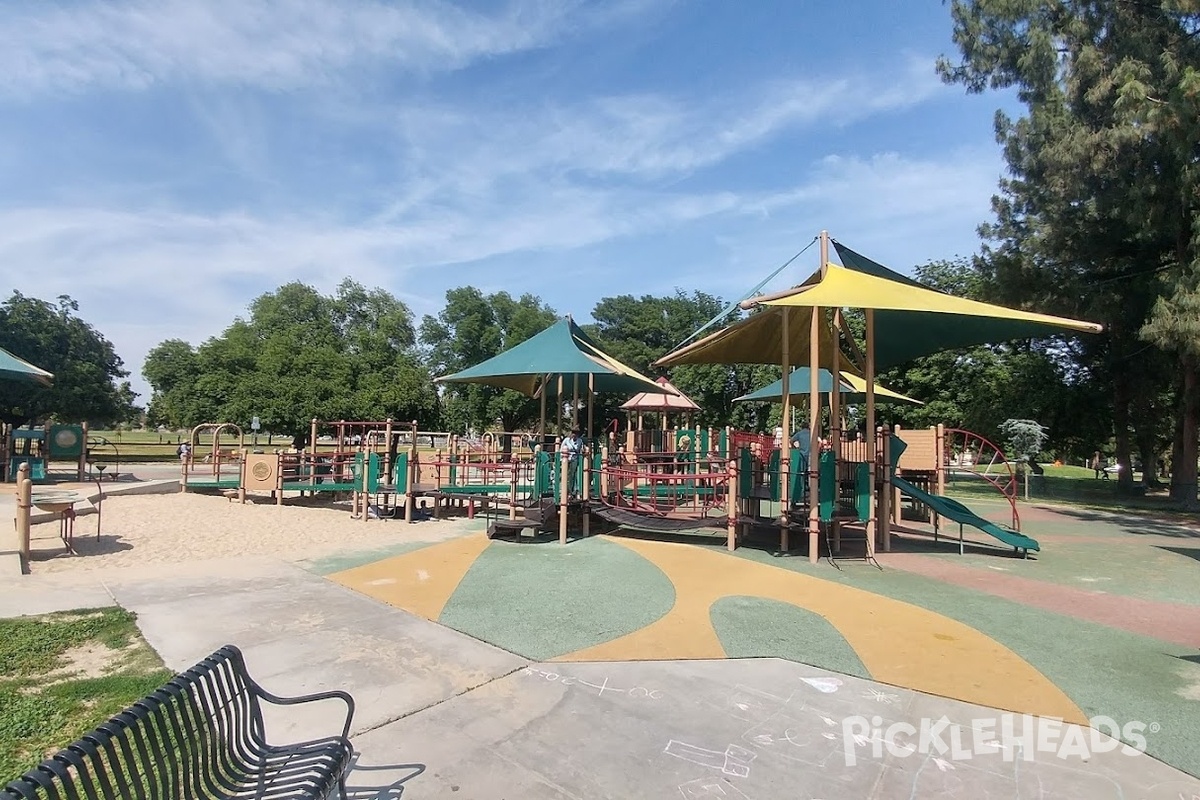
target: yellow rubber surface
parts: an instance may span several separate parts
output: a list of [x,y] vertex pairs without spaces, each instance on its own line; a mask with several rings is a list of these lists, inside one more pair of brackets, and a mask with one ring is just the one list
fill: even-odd
[[350,588],[393,606],[434,621],[438,620],[444,607],[471,566],[489,545],[489,540],[484,533],[458,538],[372,563],[329,575],[330,579]]
[[569,661],[722,658],[726,655],[711,624],[709,608],[723,597],[741,595],[787,602],[822,615],[842,634],[875,680],[1000,709],[1053,717],[1087,725],[1086,715],[1065,694],[1025,660],[991,638],[966,625],[920,607],[858,589],[688,545],[629,539],[613,539],[658,566],[675,586],[675,605],[665,616],[637,632],[555,659]]

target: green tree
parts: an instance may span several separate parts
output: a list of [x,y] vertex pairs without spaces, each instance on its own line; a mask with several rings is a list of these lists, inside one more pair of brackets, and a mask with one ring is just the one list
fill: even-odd
[[154,390],[150,406],[157,418],[185,427],[212,421],[231,421],[244,425],[257,414],[267,430],[292,436],[297,447],[307,443],[311,420],[415,420],[426,426],[437,420],[437,401],[428,374],[417,358],[411,313],[404,304],[382,289],[369,290],[348,279],[329,298],[302,283],[290,283],[251,302],[248,319],[237,319],[221,334],[195,347],[178,340],[167,340],[150,352],[142,372]]
[[[531,293],[515,299],[505,292],[485,295],[473,286],[447,290],[445,307],[437,316],[424,316],[419,335],[430,370],[436,376],[447,375],[478,364],[515,346],[551,326],[557,319],[556,312]],[[466,432],[470,427],[483,431],[494,428],[498,419],[504,431],[513,431],[530,425],[540,417],[540,403],[515,391],[474,384],[452,384],[444,388],[445,418],[450,430]]]
[[133,419],[139,412],[133,405],[135,396],[128,382],[120,380],[128,375],[112,345],[99,331],[77,316],[79,304],[67,296],[58,296],[56,305],[15,292],[0,307],[0,345],[14,354],[55,374],[51,387],[0,380],[0,420],[12,425],[35,424],[52,419],[71,422],[87,421],[95,428]]
[[[653,366],[654,362],[671,351],[700,327],[719,315],[726,306],[723,300],[703,292],[676,290],[675,294],[661,297],[623,295],[601,299],[591,312],[594,322],[586,328],[605,351],[623,363],[653,378],[662,372]],[[770,414],[759,404],[733,404],[731,399],[778,379],[780,369],[753,365],[715,365],[687,365],[674,368],[667,374],[673,384],[701,407],[695,421],[700,426],[720,426],[731,424],[745,428],[766,429]],[[610,419],[620,416],[619,405],[629,398],[606,397],[598,399],[597,418]],[[738,314],[733,312],[719,324],[727,324],[737,319]]]
[[1197,144],[1200,140],[1200,8],[1182,0],[954,0],[954,38],[963,58],[957,65],[944,60],[938,65],[944,78],[976,91],[1013,88],[1028,113],[1016,121],[998,113],[996,128],[1010,172],[994,202],[996,221],[982,230],[995,247],[988,255],[1000,285],[1019,299],[1095,318],[1107,324],[1106,337],[1085,352],[1096,375],[1111,382],[1114,436],[1123,489],[1131,488],[1131,448],[1150,442],[1161,420],[1154,418],[1167,375],[1157,372],[1142,335],[1175,357],[1180,375],[1172,495],[1181,501],[1196,501],[1197,359],[1189,347],[1188,325],[1175,326],[1169,303],[1185,309],[1194,290],[1197,268],[1200,200]]

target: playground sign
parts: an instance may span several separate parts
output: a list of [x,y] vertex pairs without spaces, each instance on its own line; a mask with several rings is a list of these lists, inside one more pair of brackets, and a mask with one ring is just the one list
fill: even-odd
[[251,430],[256,431],[260,430],[261,426],[260,422],[260,418],[257,416],[253,416],[251,422],[250,426]]

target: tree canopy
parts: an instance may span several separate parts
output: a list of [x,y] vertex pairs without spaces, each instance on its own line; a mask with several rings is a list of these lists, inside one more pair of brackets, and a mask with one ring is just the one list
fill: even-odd
[[[1164,401],[1173,403],[1176,419],[1171,493],[1179,500],[1195,502],[1200,389],[1198,381],[1200,314],[1200,166],[1200,8],[1180,0],[954,0],[951,10],[961,61],[941,60],[942,77],[975,92],[1013,88],[1027,113],[1016,121],[998,112],[995,129],[1010,171],[993,202],[996,220],[980,229],[987,242],[980,264],[1009,302],[1036,303],[1047,310],[1073,313],[1106,323],[1106,335],[1080,349],[1078,366],[1111,391],[1113,437],[1123,485],[1129,489],[1131,450],[1151,447],[1161,428]],[[1164,369],[1162,357],[1174,358],[1177,369]]]
[[[450,374],[480,363],[534,336],[552,325],[557,318],[556,312],[531,293],[515,299],[505,292],[485,295],[474,287],[462,287],[447,291],[444,309],[436,316],[424,316],[420,328],[420,338],[430,370],[435,377]],[[515,391],[474,384],[453,384],[444,388],[445,421],[453,430],[464,431],[473,428],[481,432],[494,428],[498,419],[504,431],[514,431],[527,426],[540,417],[540,403]]]
[[307,442],[311,420],[415,420],[427,426],[437,421],[438,407],[429,374],[417,358],[411,311],[391,294],[346,280],[328,297],[301,283],[289,283],[252,301],[248,319],[237,318],[222,334],[195,347],[178,340],[167,340],[150,351],[142,373],[153,389],[150,411],[153,420],[188,428],[202,422],[227,421],[244,425],[257,415],[265,429],[292,436],[298,445]]
[[51,419],[67,422],[89,422],[94,428],[127,421],[135,415],[133,392],[125,378],[128,374],[110,342],[97,330],[78,316],[79,304],[67,296],[59,296],[56,304],[14,293],[0,307],[0,346],[17,356],[55,374],[50,387],[0,379],[0,420],[11,425],[38,424]]

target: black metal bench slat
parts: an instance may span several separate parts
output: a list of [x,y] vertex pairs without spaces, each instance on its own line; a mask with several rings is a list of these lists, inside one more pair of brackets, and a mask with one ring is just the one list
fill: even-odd
[[[324,692],[291,699],[266,693],[249,675],[239,649],[229,645],[185,671],[0,791],[0,797],[27,800],[187,800],[239,798],[322,798],[336,791],[345,798],[344,776],[353,754],[348,735],[354,711],[353,699],[344,692]],[[289,705],[331,699],[342,700],[348,709],[341,735],[275,746],[267,740],[261,702]]]

